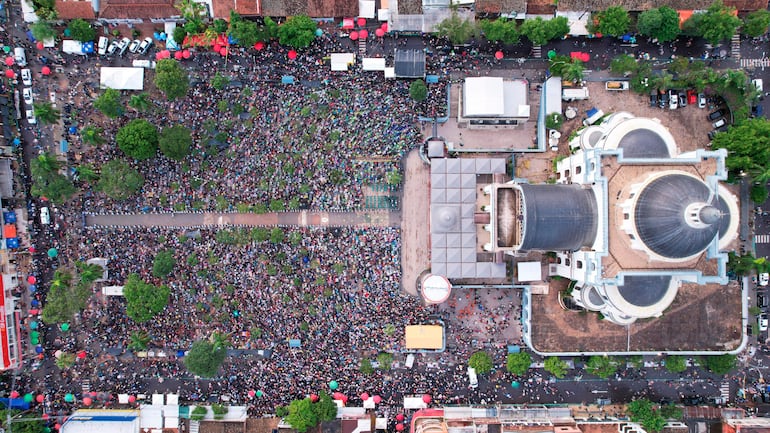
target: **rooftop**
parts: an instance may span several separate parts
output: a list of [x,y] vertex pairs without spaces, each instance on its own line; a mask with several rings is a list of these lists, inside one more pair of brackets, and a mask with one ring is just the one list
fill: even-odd
[[175,16],[180,16],[179,10],[175,8],[173,0],[106,0],[102,3],[99,16],[103,19],[150,19],[169,18]]
[[57,0],[55,4],[59,19],[68,20],[79,18],[90,20],[94,19],[95,17],[91,1],[85,1],[71,0],[67,1]]

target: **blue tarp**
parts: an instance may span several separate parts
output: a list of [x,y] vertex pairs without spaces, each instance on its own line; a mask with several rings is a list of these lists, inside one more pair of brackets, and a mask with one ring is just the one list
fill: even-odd
[[6,241],[6,247],[16,249],[14,248],[19,248],[19,242],[18,238],[7,238]]
[[65,140],[61,140],[60,145],[60,150],[63,154],[64,153],[68,152],[68,142]]
[[508,345],[507,348],[509,354],[518,353],[520,352],[520,347],[517,345]]
[[0,398],[0,402],[5,408],[25,410],[28,410],[30,407],[29,403],[27,403],[22,399],[18,399]]
[[426,78],[426,83],[430,84],[434,84],[439,82],[439,77],[436,75],[427,75]]
[[88,54],[94,53],[94,41],[90,41],[88,42],[83,43],[82,50],[83,53]]
[[595,107],[588,110],[587,111],[587,117],[590,117],[598,113],[599,110]]
[[294,84],[294,77],[292,76],[282,76],[281,81],[282,84]]
[[297,339],[290,339],[289,342],[289,347],[292,348],[297,348],[301,347],[301,340]]
[[27,31],[26,34],[30,42],[35,43],[36,41],[36,40],[33,35],[31,31]]
[[9,211],[5,212],[3,212],[3,220],[7,223],[15,223],[17,220],[15,212]]

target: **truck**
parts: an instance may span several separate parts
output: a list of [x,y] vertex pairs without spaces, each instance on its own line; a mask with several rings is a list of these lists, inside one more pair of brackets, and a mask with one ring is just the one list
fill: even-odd
[[62,52],[66,54],[70,54],[85,55],[83,48],[83,43],[79,41],[73,40],[62,40]]
[[601,119],[604,115],[603,111],[594,107],[589,110],[587,110],[586,117],[583,121],[583,126],[589,126],[594,124]]
[[562,93],[562,100],[566,101],[585,100],[589,98],[589,92],[588,88],[584,87],[578,88],[563,88]]
[[135,67],[143,68],[148,69],[155,69],[156,65],[155,61],[140,59],[136,59],[132,61],[132,66]]
[[629,88],[629,82],[627,81],[606,81],[605,86],[606,90],[612,90],[617,91],[628,90]]

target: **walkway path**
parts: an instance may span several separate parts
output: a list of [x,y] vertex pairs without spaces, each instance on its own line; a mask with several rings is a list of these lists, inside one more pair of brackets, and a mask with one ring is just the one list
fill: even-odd
[[398,211],[325,212],[309,210],[311,211],[286,212],[258,214],[254,213],[219,213],[215,212],[195,213],[177,213],[157,214],[147,213],[137,214],[87,215],[85,221],[86,226],[124,226],[147,227],[184,227],[207,226],[307,226],[330,227],[350,226],[359,227],[399,227],[401,223],[401,215]]

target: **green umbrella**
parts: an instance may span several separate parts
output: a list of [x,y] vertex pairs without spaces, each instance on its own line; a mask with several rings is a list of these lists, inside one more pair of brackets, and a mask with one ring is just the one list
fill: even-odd
[[319,28],[318,27],[315,31],[315,35],[318,37],[322,36],[323,34],[323,30]]
[[518,388],[520,385],[521,384],[517,381],[513,381],[511,384],[513,388]]
[[74,395],[70,393],[69,393],[64,396],[65,403],[66,402],[73,402],[74,400]]
[[11,49],[11,47],[9,46],[5,46],[4,45],[3,50],[6,53],[10,53]]
[[58,250],[55,248],[50,248],[47,253],[50,258],[54,258],[58,256]]
[[547,56],[549,59],[553,59],[557,54],[556,54],[555,50],[549,50],[547,54]]
[[49,427],[44,427],[43,432],[46,433],[51,433],[51,428]]
[[71,33],[70,29],[68,28],[67,27],[64,31],[64,36],[69,37]]
[[331,390],[335,390],[338,389],[339,385],[337,381],[331,380],[328,385]]
[[61,331],[66,332],[70,329],[70,325],[68,323],[64,323],[60,325],[60,327]]
[[39,338],[39,332],[37,331],[34,331],[30,332],[31,339],[32,338]]
[[262,397],[263,396],[263,392],[262,390],[258,390],[256,393],[257,398],[258,397]]
[[26,403],[30,403],[34,400],[34,396],[30,393],[28,393],[24,395],[23,399]]

